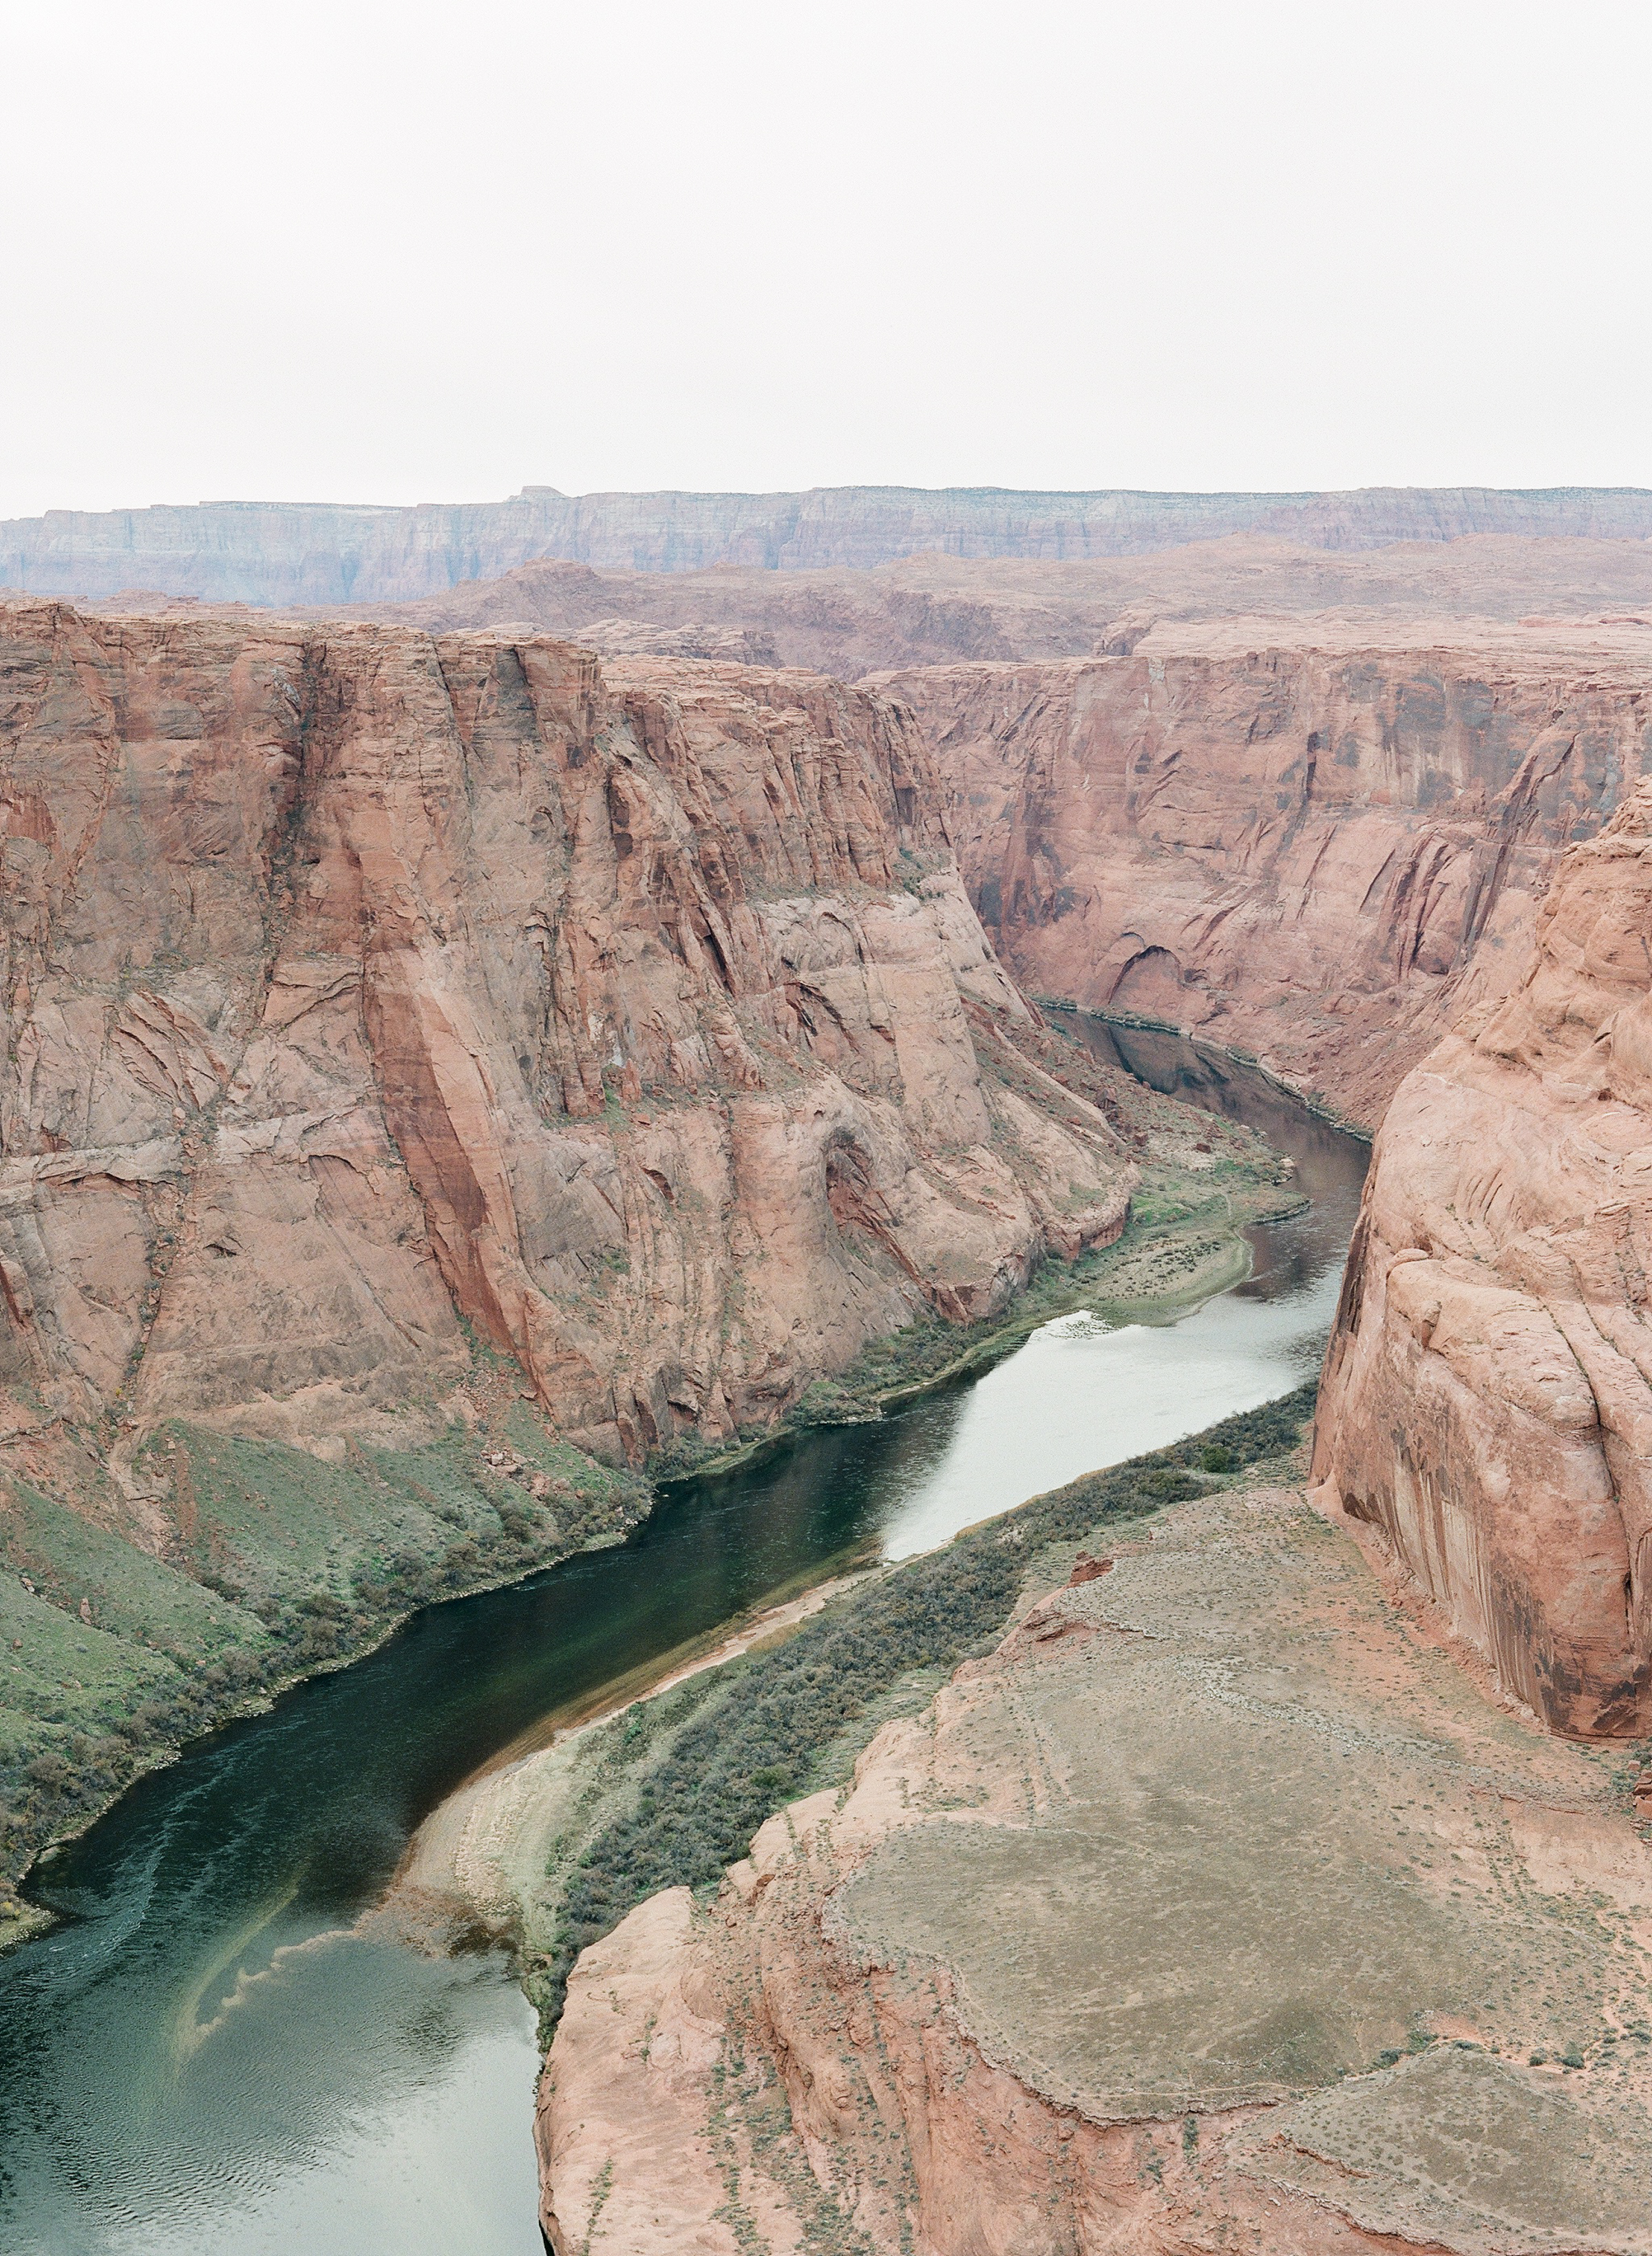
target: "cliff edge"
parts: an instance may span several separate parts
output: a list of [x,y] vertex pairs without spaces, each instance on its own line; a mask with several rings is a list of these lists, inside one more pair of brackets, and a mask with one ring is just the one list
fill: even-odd
[[1647,1318],[1652,1227],[1652,790],[1641,783],[1599,836],[1569,849],[1541,910],[1524,981],[1501,1005],[1468,1016],[1399,1087],[1378,1137],[1322,1388],[1316,1470],[1351,1513],[1374,1526],[1458,1632],[1489,1658],[1503,1684],[1558,1730],[1641,1735],[1652,1716],[1652,1326]]
[[1039,1558],[1009,1632],[922,1710],[884,1724],[844,1788],[819,1791],[770,1819],[710,1902],[681,1887],[651,1897],[580,1957],[540,2087],[538,2121],[545,2235],[559,2256],[607,2245],[641,2256],[756,2249],[889,2256],[1190,2256],[1237,2245],[1282,2256],[1356,2256],[1411,2249],[1452,2256],[1647,2256],[1652,2088],[1642,1969],[1652,1906],[1652,1858],[1606,1752],[1559,1743],[1488,1700],[1383,1596],[1346,1533],[1321,1521],[1295,1490],[1252,1480],[1091,1536],[1092,1553]]
[[1051,1082],[1037,1105],[981,1068],[969,1024],[1028,1021],[961,892],[922,742],[887,701],[811,676],[637,663],[603,673],[591,654],[545,640],[86,618],[44,605],[6,613],[4,756],[8,1049],[4,1090],[4,1378],[64,1417],[205,1417],[290,1440],[358,1429],[468,1363],[463,1324],[513,1359],[558,1427],[601,1455],[633,1456],[684,1433],[724,1439],[926,1305],[972,1318],[1002,1305],[1047,1249],[1078,1250],[1121,1227],[1132,1166],[1104,1117]]
[[621,1536],[642,1509],[635,1466],[664,1450],[690,1456],[774,1422],[812,1383],[917,1317],[990,1318],[1044,1258],[1109,1243],[1123,1229],[1137,1165],[1129,1135],[1038,1062],[1044,1034],[995,958],[960,886],[933,774],[911,720],[883,698],[805,673],[646,660],[613,666],[549,638],[203,617],[88,618],[59,603],[0,604],[0,1872],[114,1791],[142,1760],[272,1684],[362,1648],[411,1606]]

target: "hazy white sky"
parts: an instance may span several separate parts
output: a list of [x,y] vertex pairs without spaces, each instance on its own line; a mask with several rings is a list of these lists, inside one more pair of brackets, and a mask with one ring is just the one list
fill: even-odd
[[0,0],[0,187],[10,256],[0,321],[0,514],[199,498],[481,499],[520,487],[763,489],[865,482],[1231,489],[1440,482],[1652,483],[1652,167],[1648,133],[1652,8],[1610,0],[1097,0],[1097,4],[862,0]]

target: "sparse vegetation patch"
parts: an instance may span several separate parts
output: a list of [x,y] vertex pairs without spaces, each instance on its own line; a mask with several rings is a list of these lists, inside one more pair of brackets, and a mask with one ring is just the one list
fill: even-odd
[[171,1422],[152,1435],[133,1466],[135,1480],[165,1489],[179,1533],[160,1558],[122,1532],[108,1497],[88,1512],[18,1477],[0,1482],[0,1945],[22,1925],[14,1881],[47,1842],[83,1827],[126,1785],[186,1743],[301,1676],[361,1656],[416,1607],[517,1577],[595,1543],[616,1541],[644,1515],[649,1489],[639,1477],[600,1464],[549,1435],[521,1404],[475,1429],[459,1426],[425,1447],[395,1451],[350,1445],[336,1463],[284,1445]]
[[559,1843],[547,1872],[552,1925],[549,1949],[530,1957],[528,1985],[549,2043],[574,1958],[649,1895],[674,1886],[712,1889],[767,1817],[791,1801],[843,1775],[845,1751],[861,1745],[890,1711],[891,1695],[917,1674],[924,1696],[962,1660],[997,1643],[1037,1556],[1051,1545],[1075,1540],[1109,1521],[1127,1521],[1200,1492],[1205,1457],[1219,1452],[1231,1472],[1296,1447],[1317,1391],[1311,1384],[1270,1405],[1227,1419],[1190,1440],[1072,1482],[884,1575],[809,1621],[779,1647],[723,1668],[715,1678],[634,1710],[607,1759],[610,1796],[578,1841]]

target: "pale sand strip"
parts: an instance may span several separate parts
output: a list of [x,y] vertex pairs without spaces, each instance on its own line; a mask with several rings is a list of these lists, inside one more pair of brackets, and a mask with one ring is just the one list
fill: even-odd
[[785,1634],[878,1569],[837,1576],[785,1602],[758,1610],[709,1646],[698,1639],[610,1682],[578,1708],[555,1711],[503,1748],[433,1810],[416,1830],[386,1895],[357,1922],[364,1933],[389,1928],[406,1939],[438,1942],[457,1924],[471,1921],[515,1931],[530,1917],[548,1853],[582,1785],[579,1762],[591,1735],[645,1699],[653,1698]]

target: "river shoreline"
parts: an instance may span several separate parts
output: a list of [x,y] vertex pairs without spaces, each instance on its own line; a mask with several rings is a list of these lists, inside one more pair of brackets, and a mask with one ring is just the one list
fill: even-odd
[[[594,1692],[579,1717],[552,1717],[485,1762],[423,1822],[386,1895],[368,1919],[423,1947],[443,1947],[443,1938],[483,1934],[506,1944],[517,1959],[529,1998],[545,2011],[545,1987],[536,1972],[556,1955],[556,1924],[544,1883],[559,1862],[565,1872],[606,1822],[631,1805],[638,1779],[660,1752],[647,1740],[635,1754],[611,1728],[635,1710],[664,1705],[681,1684],[783,1644],[829,1606],[840,1616],[880,1576],[954,1550],[1002,1520],[1013,1529],[1051,1505],[1054,1492],[1013,1504],[953,1532],[932,1547],[859,1572],[826,1575],[802,1594],[749,1611],[695,1642],[693,1654],[671,1653]],[[1000,1359],[1082,1300],[1093,1303],[1115,1322],[1172,1322],[1245,1281],[1253,1265],[1249,1239],[1237,1234],[1186,1289],[1149,1301],[1107,1300],[1080,1287],[981,1342],[945,1371],[883,1396],[892,1405],[920,1397]],[[1309,1202],[1287,1195],[1234,1220],[1234,1230],[1301,1215]],[[896,1711],[879,1707],[867,1730]],[[915,1686],[926,1700],[934,1687],[920,1677]],[[1167,1463],[1185,1454],[1185,1446],[1160,1454]],[[1107,1477],[1104,1473],[1082,1475],[1077,1487]],[[666,1744],[678,1718],[666,1717]]]
[[1149,1016],[1097,1006],[1085,1006],[1068,998],[1034,996],[1038,1010],[1093,1020],[1108,1026],[1169,1036],[1254,1074],[1323,1124],[1369,1146],[1376,1131],[1332,1105],[1322,1095],[1306,1090],[1273,1068],[1255,1054],[1213,1040],[1197,1029]]
[[[699,1662],[699,1701],[671,1697],[690,1672],[671,1674],[534,1756],[483,1770],[428,1821],[384,1907],[408,1940],[484,1933],[510,1945],[547,2045],[578,1950],[591,1941],[590,1876],[610,1907],[596,1930],[663,1886],[714,1886],[772,1808],[811,1793],[847,1788],[868,1745],[884,1725],[923,1715],[959,1663],[995,1643],[1031,1577],[1072,1571],[1072,1530],[1115,1511],[1128,1518],[1167,1500],[1224,1488],[1251,1463],[1293,1449],[1311,1409],[1311,1385],[1170,1445],[1019,1501],[874,1573],[831,1581],[807,1600],[763,1615],[764,1633],[734,1638]],[[726,1800],[727,1741],[749,1734],[754,1710],[774,1717],[753,1742],[754,1777],[764,1792],[746,1829],[713,1814]],[[653,1812],[668,1808],[676,1813],[650,1844]],[[657,1867],[647,1886],[636,1877],[651,1858]],[[790,1749],[777,1767],[763,1752]]]
[[[199,1732],[147,1753],[121,1786],[74,1823],[52,1835],[18,1878],[15,1886],[25,1887],[58,1855],[82,1838],[143,1781],[171,1768],[190,1752],[234,1724],[269,1714],[292,1692],[351,1668],[380,1651],[430,1606],[412,1606],[386,1620],[370,1639],[348,1651],[292,1671],[218,1710]],[[528,1569],[479,1580],[436,1601],[444,1605],[518,1586],[587,1552],[615,1547],[628,1540],[623,1530],[544,1561]],[[0,1957],[57,1925],[60,1914],[19,1896],[0,1900]]]
[[714,1631],[599,1688],[564,1719],[554,1713],[489,1758],[422,1821],[382,1901],[361,1915],[363,1932],[392,1933],[426,1948],[454,1928],[489,1934],[511,1945],[522,1942],[523,1894],[543,1864],[544,1847],[558,1815],[555,1782],[576,1771],[583,1745],[641,1706],[671,1694],[699,1676],[767,1650],[843,1597],[867,1585],[882,1569],[875,1560],[859,1569],[827,1576],[798,1594],[746,1610]]
[[[552,1715],[489,1758],[423,1821],[382,1903],[366,1918],[403,1922],[412,1931],[467,1921],[520,1943],[524,1906],[510,1894],[506,1875],[528,1872],[552,1821],[536,1803],[528,1772],[538,1756],[557,1755],[545,1783],[552,1795],[576,1763],[580,1744],[641,1704],[781,1639],[881,1570],[877,1561],[845,1574],[828,1561],[797,1595],[777,1593],[697,1639],[596,1689],[573,1715]],[[1003,1324],[938,1372],[875,1396],[880,1411],[897,1407],[985,1371],[1056,1318],[1090,1301],[1111,1322],[1171,1322],[1246,1280],[1252,1268],[1252,1250],[1242,1230],[1302,1214],[1309,1202],[1298,1194],[1255,1201],[1227,1223],[1233,1233],[1189,1283],[1149,1298],[1105,1298],[1077,1283],[1055,1301]],[[754,1465],[810,1429],[788,1419],[776,1431],[697,1468],[699,1477]],[[1149,1253],[1185,1234],[1167,1229],[1138,1250]]]
[[[1085,1258],[1064,1265],[1051,1263],[1011,1301],[1003,1315],[953,1359],[916,1378],[853,1392],[857,1407],[844,1416],[827,1419],[784,1413],[773,1428],[692,1463],[686,1470],[664,1472],[661,1482],[713,1477],[760,1463],[768,1455],[824,1424],[861,1423],[988,1370],[1053,1317],[1093,1302],[1101,1315],[1114,1322],[1170,1321],[1245,1280],[1252,1265],[1247,1230],[1293,1218],[1305,1211],[1310,1202],[1297,1191],[1251,1192],[1236,1210],[1230,1192],[1219,1221],[1215,1201],[1176,1223],[1149,1226],[1133,1238],[1131,1221],[1110,1245],[1093,1250],[1087,1258],[1113,1257],[1121,1265],[1132,1257],[1151,1260],[1192,1243],[1197,1251],[1193,1273],[1137,1291],[1111,1289],[1093,1273],[1077,1274]],[[847,1388],[854,1387],[853,1372],[840,1376]]]
[[[285,1689],[269,1711],[190,1743],[39,1872],[41,1895],[68,1914],[54,1935],[0,1961],[0,2143],[9,2144],[6,2217],[30,2251],[102,2245],[142,2214],[158,2256],[197,2256],[222,2240],[227,2169],[246,2190],[235,2210],[258,2245],[305,2245],[325,2256],[392,2245],[422,2256],[527,2256],[539,2246],[524,2117],[564,1978],[586,1941],[625,1916],[629,1888],[710,1885],[776,1806],[848,1777],[869,1733],[920,1712],[946,1675],[1000,1626],[1030,1556],[995,1520],[1099,1463],[1135,1463],[1180,1484],[1209,1485],[1203,1449],[1174,1438],[1224,1414],[1269,1421],[1316,1362],[1363,1174],[1363,1153],[1248,1077],[1146,1034],[1128,1044],[1150,1086],[1227,1118],[1144,1139],[1135,1213],[1120,1244],[1074,1265],[1049,1262],[996,1322],[974,1330],[924,1319],[866,1354],[847,1423],[817,1388],[757,1466],[657,1480],[650,1512],[625,1541],[496,1583],[490,1594],[414,1609],[372,1653]],[[523,1446],[491,1418],[467,1453]],[[466,1888],[442,1886],[441,1846]],[[439,1882],[421,1904],[411,1879]]]
[[[1169,1321],[1242,1281],[1251,1265],[1246,1230],[1301,1213],[1308,1202],[1298,1192],[1254,1183],[1244,1188],[1221,1189],[1203,1205],[1163,1223],[1140,1225],[1131,1217],[1114,1243],[1071,1264],[1048,1264],[1010,1303],[1005,1315],[938,1369],[860,1395],[853,1415],[826,1421],[787,1412],[772,1428],[682,1470],[659,1456],[643,1472],[655,1484],[650,1517],[672,1485],[757,1465],[824,1423],[860,1423],[983,1373],[1054,1316],[1086,1304],[1115,1322]],[[283,1675],[216,1709],[200,1731],[150,1751],[119,1786],[51,1835],[17,1878],[19,1891],[48,1878],[52,1860],[91,1830],[129,1792],[234,1724],[269,1713],[292,1690],[355,1666],[381,1650],[431,1605],[425,1603],[386,1617],[362,1643]],[[434,1602],[440,1606],[524,1584],[592,1551],[615,1547],[630,1540],[637,1529],[622,1526],[523,1569],[480,1577]],[[21,1893],[0,1900],[0,1956],[46,1931],[60,1915]],[[1192,1263],[1184,1274],[1174,1273],[1177,1260]]]

